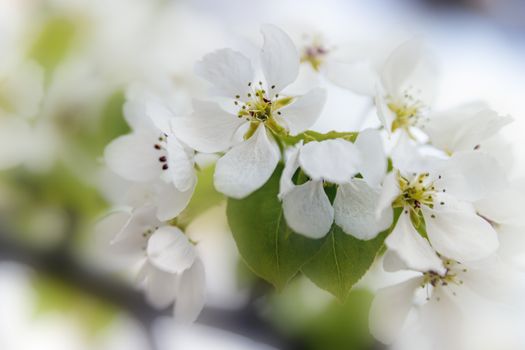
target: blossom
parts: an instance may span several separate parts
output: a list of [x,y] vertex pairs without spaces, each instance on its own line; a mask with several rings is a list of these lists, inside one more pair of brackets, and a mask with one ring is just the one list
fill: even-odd
[[392,49],[391,38],[388,42],[381,38],[376,38],[369,40],[353,40],[344,44],[338,43],[334,45],[322,35],[317,34],[306,36],[301,49],[301,63],[325,78],[332,83],[338,86],[360,95],[371,96],[375,95],[377,82],[379,78],[379,73],[388,55]]
[[[488,221],[476,213],[473,203],[505,187],[506,179],[496,160],[484,153],[475,151],[467,152],[457,152],[447,159],[440,159],[423,155],[406,140],[399,143],[392,155],[394,170],[385,177],[378,209],[378,213],[390,206],[402,210],[394,229],[385,242],[388,249],[394,252],[408,265],[416,267],[421,270],[433,270],[441,273],[445,270],[434,250],[443,255],[460,262],[474,261],[491,255],[498,247],[497,233]],[[424,226],[428,241],[417,231]]]
[[[321,238],[327,234],[334,221],[347,233],[361,239],[371,239],[391,225],[392,219],[392,209],[385,208],[378,219],[375,214],[380,192],[379,184],[386,171],[386,158],[379,133],[371,128],[360,133],[355,143],[339,139],[308,143],[295,149],[290,156],[281,177],[279,196],[283,203],[283,213],[288,225],[296,232],[311,238]],[[325,190],[325,185],[338,184],[333,206]],[[307,180],[296,185],[293,180],[294,175],[299,167]],[[363,178],[355,177],[359,172]]]
[[401,130],[412,136],[413,127],[421,127],[427,120],[431,105],[435,97],[437,88],[434,77],[437,75],[434,61],[432,57],[424,48],[421,41],[417,39],[412,39],[402,44],[394,50],[381,69],[378,85],[376,87],[375,102],[378,115],[383,125],[388,132],[393,132],[397,130]]
[[[264,25],[261,30],[264,38],[264,43],[260,53],[261,68],[266,82],[254,80],[255,72],[249,59],[242,54],[230,49],[222,49],[209,54],[196,64],[195,70],[197,74],[212,84],[212,93],[229,99],[235,112],[228,112],[216,102],[194,101],[194,111],[191,117],[173,119],[173,131],[178,138],[198,151],[208,153],[225,152],[216,165],[214,180],[216,188],[221,192],[233,198],[243,198],[259,188],[269,179],[280,159],[279,147],[275,139],[276,135],[298,134],[310,127],[318,117],[324,104],[325,94],[324,90],[316,88],[301,96],[287,96],[282,91],[297,78],[299,66],[299,55],[290,38],[280,29],[271,25]],[[242,134],[243,140],[238,142]]]
[[498,133],[500,129],[512,121],[511,116],[501,116],[496,112],[492,110],[484,103],[470,103],[449,110],[430,113],[428,121],[422,127],[424,132],[428,135],[430,143],[434,146],[450,154],[459,151],[465,151],[482,148],[482,143]]
[[135,193],[141,193],[143,198],[148,198],[157,206],[159,219],[167,220],[176,216],[185,208],[189,201],[196,185],[196,175],[194,167],[194,151],[178,140],[174,135],[171,128],[170,121],[175,118],[174,113],[169,107],[150,94],[146,94],[142,99],[131,99],[124,107],[126,118],[132,129],[132,133],[116,138],[106,147],[104,156],[107,164],[110,169],[123,178],[134,183]]
[[177,227],[168,225],[157,219],[155,206],[144,206],[128,211],[117,211],[104,218],[106,230],[114,226],[115,230],[111,245],[115,252],[125,255],[139,263],[140,269],[136,278],[137,282],[144,290],[148,302],[158,308],[164,308],[175,302],[174,317],[182,322],[191,322],[195,320],[204,305],[205,295],[205,286],[204,267],[192,244],[185,234]]
[[405,265],[402,261],[398,260],[396,255],[387,253],[384,259],[385,269],[390,272],[403,270],[412,272],[414,276],[399,283],[380,289],[374,298],[370,312],[370,330],[377,339],[387,344],[394,342],[402,333],[403,328],[407,326],[409,315],[415,313],[415,320],[420,326],[444,339],[450,340],[454,331],[462,324],[464,316],[469,314],[475,309],[479,310],[480,306],[507,299],[515,288],[513,281],[517,276],[514,270],[493,256],[476,262],[462,263],[442,257],[442,264],[445,269],[443,273],[439,273],[434,270],[421,270]]

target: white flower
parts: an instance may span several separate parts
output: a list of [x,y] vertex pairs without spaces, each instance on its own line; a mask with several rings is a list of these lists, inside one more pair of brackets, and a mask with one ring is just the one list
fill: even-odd
[[[512,270],[495,258],[490,258],[485,260],[472,263],[459,263],[450,259],[443,259],[444,273],[439,273],[434,270],[419,270],[416,276],[397,284],[382,289],[377,292],[370,311],[370,330],[377,339],[384,343],[389,344],[395,341],[400,336],[410,314],[416,312],[416,323],[445,339],[449,339],[456,328],[461,324],[463,316],[487,303],[505,300],[513,290],[513,279],[517,277]],[[396,259],[395,255],[387,254],[384,261],[386,270],[412,269]]]
[[338,86],[349,90],[359,95],[374,96],[376,92],[376,87],[380,70],[395,44],[392,44],[392,38],[389,38],[388,42],[383,38],[376,38],[353,40],[344,44],[338,43],[332,46],[322,35],[305,36],[306,41],[302,47],[301,52],[301,63],[310,67],[314,72],[318,72],[329,81]]
[[450,154],[459,151],[466,151],[480,148],[482,143],[494,135],[504,126],[512,122],[512,118],[508,116],[502,117],[483,103],[472,103],[449,110],[440,112],[434,112],[429,115],[429,119],[423,127],[424,132],[429,136],[429,140],[432,145]]
[[[442,274],[444,270],[440,260],[433,250],[456,261],[464,262],[478,260],[493,254],[498,247],[497,233],[488,221],[476,213],[473,203],[505,187],[506,180],[496,160],[489,156],[480,152],[458,152],[448,159],[439,159],[428,156],[422,158],[417,149],[402,140],[392,155],[395,170],[386,176],[378,208],[378,214],[386,207],[400,208],[402,212],[394,229],[385,242],[389,250],[395,252],[407,265],[416,267],[420,270],[433,270]],[[428,241],[419,234],[417,227],[424,225]]]
[[[280,93],[297,78],[299,66],[299,55],[290,38],[280,29],[271,25],[263,25],[262,30],[264,42],[260,55],[261,66],[265,82],[254,80],[255,74],[249,59],[240,53],[229,49],[222,49],[207,55],[195,66],[197,74],[211,83],[213,92],[217,95],[231,99],[235,113],[227,112],[214,102],[194,101],[194,114],[189,118],[178,118],[173,120],[173,128],[178,138],[198,151],[209,153],[227,151],[217,163],[214,180],[216,188],[230,197],[239,198],[245,197],[262,186],[272,174],[280,158],[280,152],[272,133],[290,133],[294,135],[304,131],[316,121],[324,104],[325,94],[323,89],[314,89],[303,96],[285,96]],[[238,137],[241,132],[245,139],[238,144]]]
[[141,189],[142,197],[148,197],[159,209],[158,217],[162,220],[167,220],[176,216],[184,209],[190,199],[196,184],[196,176],[194,166],[194,151],[183,144],[173,135],[170,124],[171,120],[176,118],[172,110],[152,96],[148,95],[144,100],[131,100],[125,105],[126,118],[132,129],[132,133],[117,138],[106,147],[105,154],[106,163],[111,170],[125,179],[137,183],[136,187]]
[[411,129],[422,125],[428,117],[428,113],[436,93],[436,86],[435,81],[436,69],[432,58],[425,50],[420,40],[413,39],[406,42],[395,49],[385,63],[380,74],[380,82],[377,88],[375,100],[378,116],[388,132],[393,132],[399,129],[411,135]]
[[[355,144],[341,139],[337,139],[320,142],[310,142],[295,149],[287,162],[281,178],[279,196],[283,202],[283,212],[288,225],[296,232],[311,238],[321,238],[327,234],[334,221],[347,233],[361,239],[371,239],[391,225],[392,219],[392,210],[386,207],[378,219],[375,214],[380,192],[379,183],[386,171],[386,160],[379,132],[369,129],[360,133]],[[339,185],[332,205],[324,189],[326,183]],[[306,178],[296,185],[293,178],[299,167]],[[353,177],[360,172],[363,178]]]
[[196,318],[204,305],[205,297],[205,279],[203,265],[192,244],[187,237],[179,228],[167,225],[156,218],[156,208],[149,206],[144,206],[128,212],[116,212],[106,217],[104,221],[120,222],[121,226],[111,241],[111,246],[115,251],[133,258],[142,265],[138,274],[137,281],[144,290],[148,302],[158,308],[164,308],[175,302],[174,314],[176,319],[182,322],[193,322]]

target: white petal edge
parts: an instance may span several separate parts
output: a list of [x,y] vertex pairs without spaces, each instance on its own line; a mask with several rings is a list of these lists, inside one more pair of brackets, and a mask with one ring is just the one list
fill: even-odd
[[[296,80],[299,73],[300,60],[298,51],[290,37],[281,29],[273,25],[267,24],[261,26],[261,31],[264,41],[261,51],[260,56],[262,68],[268,86],[268,90],[273,94],[279,93],[287,86]],[[272,90],[271,86],[275,86]]]
[[313,180],[324,180],[338,184],[348,182],[358,171],[358,166],[361,160],[359,152],[357,148],[353,143],[339,139],[333,139],[320,142],[314,141],[305,144],[302,149],[299,156],[299,163],[306,174]]
[[372,129],[366,129],[360,132],[355,142],[355,144],[361,154],[361,162],[359,167],[359,171],[363,177],[364,180],[372,187],[377,188],[385,176],[387,169],[387,160],[381,136],[378,130]]
[[419,288],[422,282],[422,277],[416,277],[401,283],[381,289],[376,294],[371,306],[369,322],[370,331],[375,338],[385,344],[390,344],[394,342],[398,336],[400,336],[409,313],[413,305],[414,294],[417,288]]
[[494,253],[498,249],[499,245],[497,234],[493,227],[484,219],[476,214],[474,211],[456,210],[446,208],[447,204],[445,202],[445,208],[435,207],[440,209],[435,210],[425,207],[422,208],[425,220],[427,233],[432,246],[440,253],[445,256],[460,262],[475,261],[486,257]]
[[248,83],[252,81],[254,76],[254,71],[250,61],[246,56],[236,51],[229,49],[221,49],[206,55],[199,61],[195,65],[195,74],[213,84],[212,92],[217,95],[234,99],[238,95],[244,97],[249,88]]
[[377,219],[376,214],[377,203],[380,195],[378,190],[371,188],[363,179],[352,179],[350,183],[341,185],[338,188],[336,196],[334,201],[335,219],[336,224],[342,228],[344,232],[357,238],[363,240],[369,240],[374,238],[381,232],[387,229],[393,223],[393,210],[390,208],[386,208]]
[[244,124],[246,121],[225,111],[216,103],[197,100],[193,100],[193,105],[194,113],[188,117],[179,117],[171,119],[172,130],[176,137],[187,145],[200,152],[211,153],[223,151],[229,148],[234,142],[234,136],[240,126]]
[[334,218],[334,210],[325,192],[321,181],[309,181],[301,185],[297,186],[286,194],[283,198],[283,209],[284,217],[289,227],[296,232],[310,238],[317,239],[324,237],[329,231],[332,225]]
[[385,241],[387,248],[391,251],[397,254],[400,259],[410,268],[422,272],[433,271],[441,274],[445,274],[445,269],[440,258],[439,258],[426,239],[423,238],[414,228],[407,209],[402,212],[398,220],[394,229],[390,234]]
[[104,152],[105,161],[109,168],[118,175],[127,180],[141,182],[151,181],[159,177],[162,171],[162,166],[158,159],[165,153],[154,148],[157,135],[147,132],[135,132],[130,134],[118,137],[107,146]]
[[296,135],[308,129],[316,122],[320,115],[326,101],[326,91],[321,88],[314,88],[304,95],[296,97],[292,103],[280,109],[281,115],[292,135]]
[[215,170],[214,179],[215,188],[220,192],[232,198],[243,198],[247,196],[264,185],[271,176],[275,169],[280,159],[280,153],[278,147],[273,139],[269,139],[267,132],[263,124],[261,124],[252,136],[247,140],[235,146],[217,161]]
[[180,273],[189,268],[195,260],[196,256],[195,249],[186,236],[180,229],[172,226],[160,227],[148,240],[147,251],[147,256],[152,265],[161,270],[170,273]]
[[197,258],[191,267],[185,271],[184,271],[179,280],[175,305],[174,310],[174,318],[177,323],[187,324],[195,321],[204,307],[206,299],[206,283],[204,266],[200,259]]

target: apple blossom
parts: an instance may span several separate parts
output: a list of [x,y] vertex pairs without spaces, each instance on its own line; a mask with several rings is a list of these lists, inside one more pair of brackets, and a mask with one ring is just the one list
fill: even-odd
[[[313,238],[321,238],[327,234],[334,221],[347,233],[361,239],[370,239],[389,227],[392,221],[392,209],[385,208],[378,219],[375,215],[375,211],[379,197],[379,183],[386,171],[386,157],[383,150],[380,136],[377,131],[370,129],[360,133],[355,143],[339,139],[308,143],[297,147],[290,156],[282,175],[279,196],[283,202],[284,215],[289,226],[298,233]],[[324,187],[330,184],[338,185],[333,205],[325,192]],[[299,167],[306,178],[306,182],[296,185],[292,178]],[[355,177],[359,172],[363,178]]]
[[[229,49],[218,50],[205,56],[195,67],[196,74],[212,84],[212,93],[230,99],[234,108],[234,113],[227,112],[216,102],[194,101],[194,112],[190,118],[173,119],[173,131],[179,139],[198,151],[207,153],[226,152],[217,162],[214,180],[216,188],[230,197],[239,198],[245,197],[262,186],[272,174],[280,158],[279,148],[274,136],[291,134],[295,135],[304,131],[316,121],[324,104],[325,96],[324,90],[316,88],[302,96],[287,96],[282,91],[297,78],[299,66],[299,55],[290,38],[280,29],[272,25],[264,25],[261,30],[264,38],[264,43],[260,53],[261,67],[265,82],[255,80],[255,72],[249,59],[240,53]],[[239,132],[244,138],[239,144]]]

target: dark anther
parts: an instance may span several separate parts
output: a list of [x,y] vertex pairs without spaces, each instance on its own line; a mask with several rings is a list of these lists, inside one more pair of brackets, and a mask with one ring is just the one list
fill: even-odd
[[444,205],[445,203],[444,202],[440,202],[440,205]]
[[160,150],[161,148],[162,147],[158,144],[155,144],[154,147],[155,149]]
[[474,149],[475,150],[476,150],[480,149],[480,145],[479,144],[475,146]]
[[168,165],[166,164],[165,163],[162,167],[162,170],[167,170],[168,169]]
[[275,87],[275,85],[273,85],[272,84],[271,89],[274,89]]
[[238,95],[234,96],[238,99],[240,98],[240,95]]
[[251,86],[253,84],[250,82],[249,81],[248,86]]
[[167,160],[166,156],[161,156],[160,158],[159,156],[159,161],[162,162],[166,162]]
[[276,112],[278,113],[276,114],[281,115],[281,112],[279,111]]

